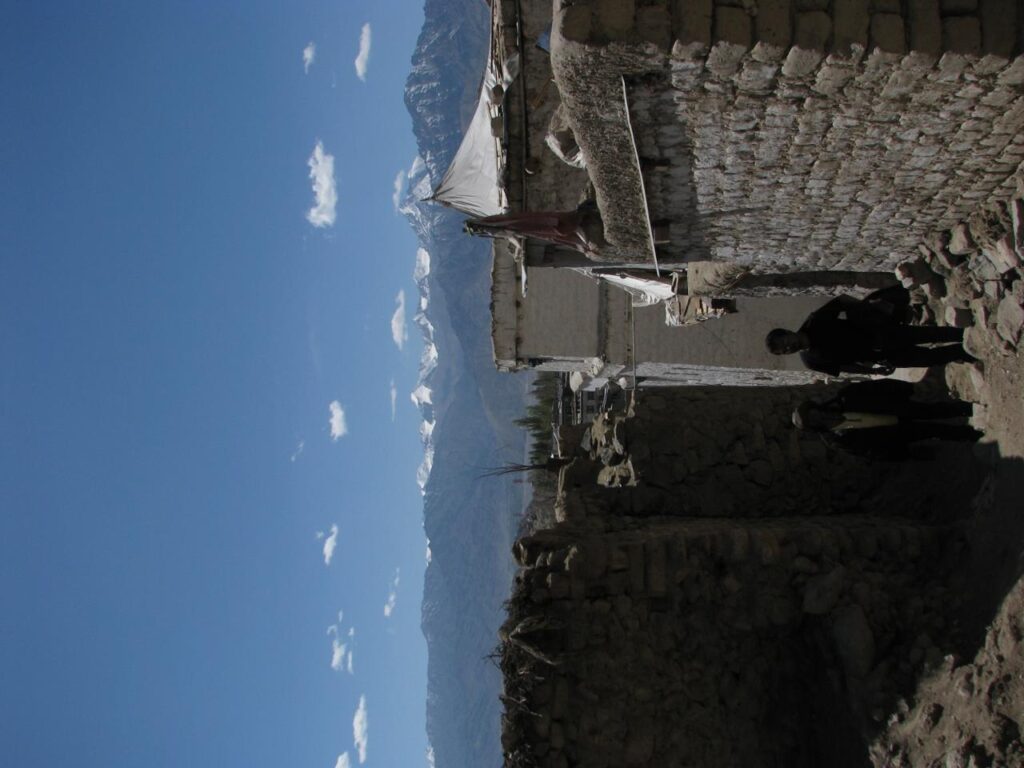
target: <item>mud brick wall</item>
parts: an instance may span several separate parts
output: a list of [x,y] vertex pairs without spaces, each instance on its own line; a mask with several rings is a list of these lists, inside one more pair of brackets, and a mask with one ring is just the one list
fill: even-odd
[[931,232],[951,227],[989,200],[1007,198],[1017,191],[1024,148],[1024,61],[1019,56],[1024,15],[1017,0],[724,0],[583,0],[555,5],[552,66],[596,186],[613,258],[626,254],[642,259],[649,252],[637,171],[625,123],[620,76],[626,76],[640,155],[668,163],[668,169],[644,171],[652,218],[671,221],[671,244],[661,247],[661,261],[718,259],[750,264],[762,272],[801,269],[889,270]]
[[945,531],[898,520],[807,518],[760,521],[658,519],[639,528],[621,524],[560,525],[519,541],[513,550],[521,567],[502,634],[505,678],[503,740],[507,766],[703,766],[859,766],[836,722],[865,722],[893,699],[922,663],[937,663],[942,656],[930,639],[946,632],[940,605],[950,597],[932,577],[932,563],[956,556],[956,537]]
[[[595,484],[601,463],[579,459],[564,472],[563,485],[571,490],[558,514],[565,519],[580,520],[596,514],[760,517],[776,515],[823,515],[896,505],[907,514],[926,507],[949,490],[942,477],[922,489],[919,479],[920,466],[912,462],[900,464],[876,463],[827,448],[817,436],[795,430],[790,419],[793,409],[804,399],[826,400],[833,390],[824,386],[790,387],[684,387],[642,394],[638,399],[635,417],[624,424],[624,440],[641,484],[634,488],[606,489]],[[579,444],[580,434],[569,434],[576,428],[563,428],[562,453]]]

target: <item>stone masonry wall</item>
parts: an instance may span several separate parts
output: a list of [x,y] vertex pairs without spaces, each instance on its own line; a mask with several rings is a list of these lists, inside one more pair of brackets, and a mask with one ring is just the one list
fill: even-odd
[[[919,484],[919,467],[913,462],[898,464],[875,463],[827,448],[816,435],[801,432],[792,427],[791,412],[803,399],[826,399],[831,389],[821,385],[792,387],[686,387],[641,394],[634,417],[623,422],[621,436],[641,483],[635,487],[608,489],[595,484],[600,462],[581,459],[564,471],[563,484],[570,492],[559,514],[563,519],[582,520],[597,514],[760,517],[775,515],[831,515],[863,509],[900,508],[905,515],[927,508],[950,493],[957,476],[937,477],[924,489]],[[563,428],[562,454],[571,453],[583,435],[569,435],[570,428]]]
[[[950,571],[964,556],[963,532],[936,510],[956,507],[975,491],[970,453],[954,448],[930,461],[926,485],[916,462],[876,463],[829,450],[815,437],[795,431],[789,420],[794,405],[804,398],[828,398],[828,386],[763,389],[696,387],[641,393],[629,418],[607,417],[560,431],[560,455],[575,460],[561,470],[554,526],[521,538],[513,548],[519,566],[501,637],[501,663],[505,682],[503,740],[507,767],[653,766],[841,768],[865,765],[867,739],[925,667],[935,669],[954,648],[958,631],[948,617],[959,590]],[[640,481],[636,487],[608,488],[596,484],[602,468],[623,467],[627,458]]]
[[934,563],[956,555],[956,537],[935,528],[897,520],[803,518],[760,521],[657,519],[639,527],[620,520],[597,525],[563,524],[518,541],[514,552],[521,567],[502,634],[505,677],[503,735],[505,765],[604,768],[610,766],[805,767],[862,765],[851,734],[840,724],[864,722],[891,702],[922,663],[938,663],[942,655],[931,639],[946,634],[941,605],[949,596],[935,579]]
[[639,179],[625,122],[620,75],[626,77],[640,154],[669,166],[644,170],[652,218],[671,222],[671,243],[659,247],[659,260],[730,259],[766,272],[793,269],[890,269],[933,231],[950,227],[989,200],[1009,198],[1018,188],[1024,143],[1024,59],[1018,57],[1023,16],[1017,0],[793,0],[582,0],[555,5],[552,66],[595,185],[610,244],[609,258],[644,258],[649,252]]

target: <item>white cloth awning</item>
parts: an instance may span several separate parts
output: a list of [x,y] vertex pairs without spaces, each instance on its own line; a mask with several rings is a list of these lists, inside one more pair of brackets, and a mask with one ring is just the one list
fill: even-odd
[[634,275],[603,272],[597,272],[587,269],[581,269],[583,273],[595,278],[606,281],[627,291],[632,296],[632,306],[637,307],[650,306],[673,298],[677,294],[670,283],[666,283],[664,280],[648,279]]

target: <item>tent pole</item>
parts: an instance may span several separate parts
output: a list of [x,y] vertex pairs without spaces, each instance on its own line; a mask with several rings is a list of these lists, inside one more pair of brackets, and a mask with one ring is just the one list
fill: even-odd
[[656,273],[660,278],[660,270],[657,257],[655,241],[644,181],[643,173],[630,116],[630,109],[625,76],[621,76],[626,122],[636,163],[645,215],[652,258]]

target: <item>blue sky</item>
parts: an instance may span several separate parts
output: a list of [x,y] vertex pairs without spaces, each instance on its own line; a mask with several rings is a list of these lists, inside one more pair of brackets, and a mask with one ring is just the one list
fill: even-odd
[[6,3],[0,28],[0,356],[0,452],[0,750],[5,765],[178,766],[396,766],[425,764],[425,646],[418,624],[426,546],[415,474],[422,456],[412,404],[420,343],[394,315],[400,290],[413,313],[416,242],[393,205],[396,177],[416,156],[402,89],[422,15],[420,1],[273,3],[205,2]]

